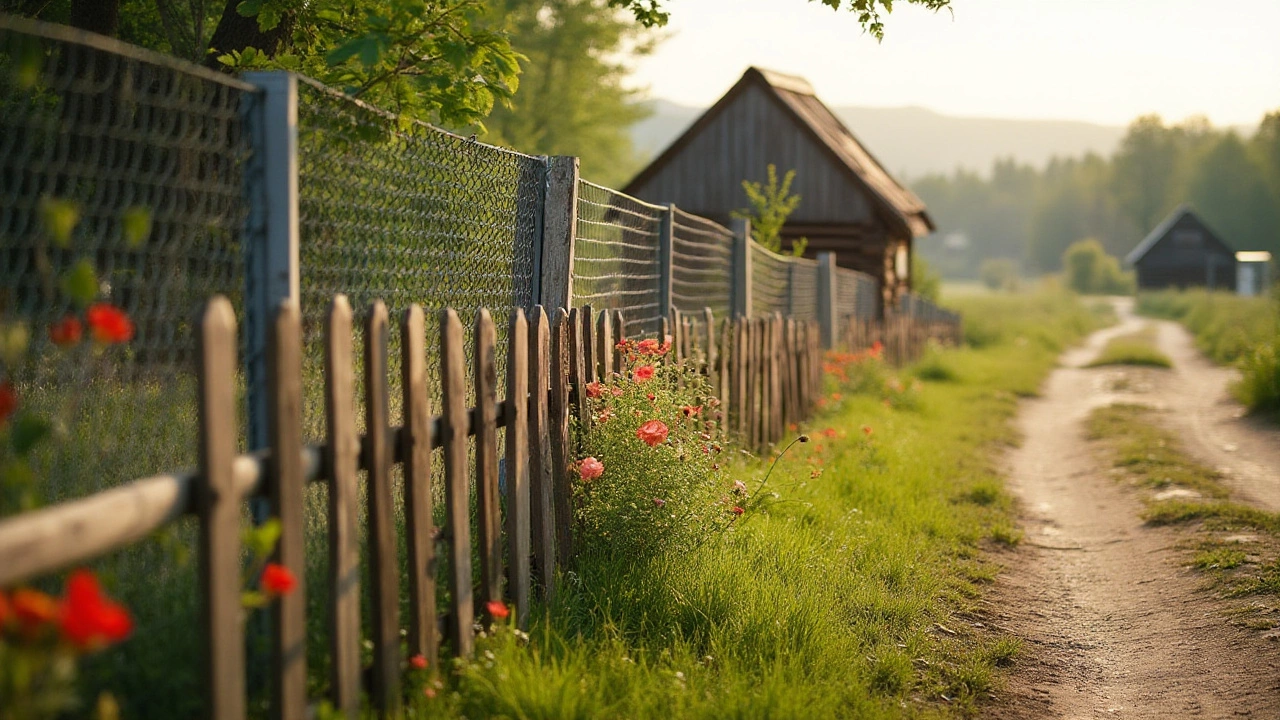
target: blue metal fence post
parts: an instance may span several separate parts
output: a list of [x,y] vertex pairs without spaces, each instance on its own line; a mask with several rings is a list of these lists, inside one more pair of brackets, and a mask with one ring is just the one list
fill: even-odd
[[817,316],[820,324],[823,347],[827,349],[833,349],[839,341],[839,323],[837,303],[837,291],[836,258],[833,252],[822,252],[817,254]]
[[253,72],[244,74],[244,79],[258,87],[260,92],[246,118],[252,151],[250,172],[246,172],[249,212],[245,237],[246,283],[246,344],[245,351],[246,399],[248,410],[248,443],[251,450],[267,447],[267,335],[275,310],[284,299],[300,301],[299,241],[297,80],[296,76],[286,72]]
[[659,317],[669,318],[673,309],[672,288],[674,229],[676,206],[672,203],[668,203],[662,217],[662,222],[659,235],[659,286],[658,290],[659,306]]

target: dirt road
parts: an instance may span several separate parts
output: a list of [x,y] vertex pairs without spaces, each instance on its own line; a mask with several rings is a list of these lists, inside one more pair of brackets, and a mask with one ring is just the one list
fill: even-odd
[[1241,498],[1280,510],[1280,432],[1242,420],[1224,393],[1229,371],[1214,367],[1198,356],[1184,330],[1170,323],[1160,325],[1159,342],[1176,363],[1175,371],[1082,368],[1111,336],[1139,329],[1147,321],[1131,317],[1128,305],[1120,306],[1121,324],[1095,334],[1084,347],[1068,352],[1047,383],[1042,397],[1026,402],[1019,419],[1026,442],[1009,458],[1010,487],[1023,501],[1026,542],[1006,559],[1008,570],[999,578],[989,611],[991,620],[1026,639],[1023,655],[1014,672],[1007,693],[991,714],[1003,718],[1132,718],[1235,717],[1280,718],[1280,644],[1232,625],[1185,562],[1177,529],[1147,527],[1139,520],[1140,500],[1112,479],[1083,436],[1082,422],[1094,407],[1120,400],[1140,402],[1171,410],[1162,414],[1186,439],[1189,450],[1228,472]]

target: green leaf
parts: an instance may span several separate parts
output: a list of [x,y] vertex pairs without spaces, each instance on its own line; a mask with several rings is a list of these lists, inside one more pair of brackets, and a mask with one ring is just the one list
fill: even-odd
[[268,603],[267,597],[262,592],[250,590],[246,590],[241,592],[241,603],[243,608],[248,609],[254,609],[266,607]]
[[273,552],[281,534],[281,526],[278,519],[273,518],[256,527],[246,530],[244,534],[244,542],[255,558],[264,559]]
[[151,213],[147,208],[140,206],[133,206],[126,209],[122,216],[122,231],[125,244],[131,248],[136,248],[146,240],[151,231]]
[[98,293],[98,281],[93,264],[87,259],[82,258],[73,265],[62,278],[62,287],[64,291],[77,305],[86,306],[96,298]]
[[46,234],[57,246],[65,248],[69,246],[72,234],[80,219],[80,208],[74,201],[46,197],[41,199],[39,208],[42,228]]
[[0,360],[10,367],[18,365],[26,354],[30,338],[30,332],[26,324],[20,321],[17,321],[0,325]]
[[355,38],[340,46],[329,53],[326,57],[326,61],[331,67],[339,65],[358,55],[363,56],[366,51],[366,46],[374,44],[374,41],[365,35],[364,37]]
[[30,413],[24,413],[13,421],[10,433],[12,447],[19,456],[23,456],[29,453],[39,442],[50,434],[53,426],[46,420]]
[[36,479],[35,473],[25,459],[12,459],[0,466],[0,488],[7,494],[26,496],[34,487]]

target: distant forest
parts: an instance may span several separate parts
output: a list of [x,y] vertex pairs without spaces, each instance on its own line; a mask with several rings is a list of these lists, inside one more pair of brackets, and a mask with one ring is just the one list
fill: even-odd
[[996,161],[988,178],[970,171],[923,176],[910,184],[926,203],[939,231],[917,244],[920,255],[945,277],[976,277],[983,259],[1006,257],[1018,263],[1024,276],[1060,270],[1062,254],[1073,241],[1096,237],[1111,254],[1123,257],[1176,206],[1188,202],[1222,238],[1238,250],[1269,250],[1280,257],[1280,111],[1269,113],[1252,136],[1215,128],[1202,118],[1168,126],[1157,116],[1143,116],[1132,123],[1115,153],[1108,158],[1093,153],[1077,158],[1053,158],[1042,170],[1010,159]]

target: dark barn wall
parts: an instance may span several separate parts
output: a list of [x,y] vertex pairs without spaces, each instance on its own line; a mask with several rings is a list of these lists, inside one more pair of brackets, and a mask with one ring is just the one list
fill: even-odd
[[790,191],[802,197],[791,223],[856,224],[876,222],[869,198],[823,148],[759,85],[752,83],[747,86],[675,155],[652,176],[628,190],[637,197],[655,203],[673,202],[685,211],[725,221],[731,212],[748,206],[741,184],[743,180],[765,181],[767,164],[776,164],[780,176],[792,168],[798,171]]
[[1206,287],[1234,291],[1236,287],[1236,273],[1234,252],[1224,244],[1191,213],[1183,215],[1135,264],[1138,288],[1143,289]]

